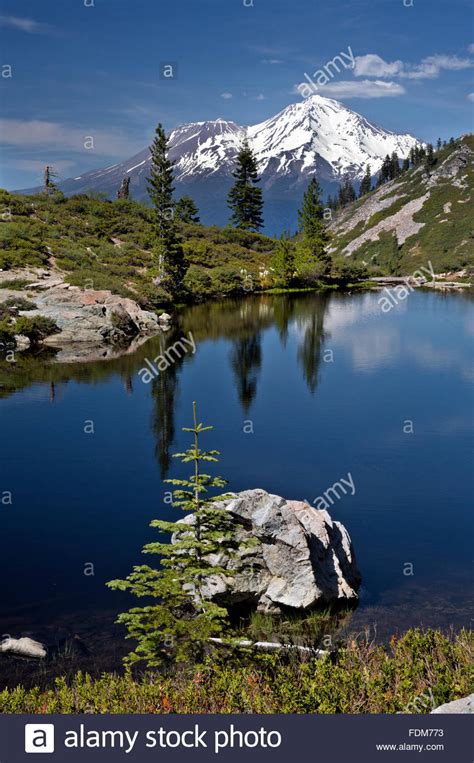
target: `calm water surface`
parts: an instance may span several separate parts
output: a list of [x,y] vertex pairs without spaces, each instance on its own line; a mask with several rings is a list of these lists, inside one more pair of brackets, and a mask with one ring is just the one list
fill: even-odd
[[[353,539],[363,579],[360,604],[351,621],[351,628],[375,627],[380,638],[411,625],[472,626],[472,508],[473,372],[472,361],[473,313],[469,296],[416,292],[385,315],[379,308],[380,293],[252,297],[194,307],[183,311],[170,334],[149,341],[133,355],[93,364],[54,365],[42,358],[19,360],[16,366],[0,361],[0,493],[11,491],[14,503],[0,506],[0,633],[41,637],[51,643],[76,634],[98,654],[118,643],[107,664],[114,664],[123,648],[120,631],[113,624],[115,613],[128,604],[124,597],[105,588],[105,580],[126,575],[134,563],[141,563],[140,547],[154,536],[147,523],[153,518],[172,516],[164,502],[164,477],[184,474],[170,454],[187,446],[188,438],[179,428],[190,423],[192,399],[197,399],[202,420],[215,426],[206,443],[222,452],[218,472],[229,480],[232,491],[258,487],[294,499],[313,500],[350,472],[356,488],[329,507],[331,515],[345,524]],[[190,330],[198,348],[148,385],[137,374],[149,360]]]

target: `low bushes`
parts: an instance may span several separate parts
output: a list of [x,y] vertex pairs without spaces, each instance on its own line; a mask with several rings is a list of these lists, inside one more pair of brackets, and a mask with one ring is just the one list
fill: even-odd
[[401,638],[393,638],[388,648],[359,638],[351,642],[334,657],[302,662],[287,656],[246,657],[239,660],[216,662],[215,658],[200,666],[170,674],[145,673],[140,676],[108,674],[95,678],[79,673],[69,682],[64,678],[57,679],[55,687],[47,690],[18,688],[0,691],[0,713],[328,713],[361,713],[430,712],[435,706],[472,693],[473,675],[473,638],[471,632],[463,631],[451,638],[433,630],[408,630]]

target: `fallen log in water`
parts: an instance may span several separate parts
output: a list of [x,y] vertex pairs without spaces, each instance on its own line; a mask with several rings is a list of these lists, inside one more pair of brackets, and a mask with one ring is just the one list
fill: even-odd
[[297,650],[320,658],[331,654],[326,650],[320,649],[293,644],[283,644],[279,642],[266,642],[262,641],[254,642],[250,640],[242,640],[234,641],[230,643],[223,639],[212,637],[207,640],[216,644],[226,646],[234,645],[240,647],[261,649],[271,651],[288,649],[289,650]]

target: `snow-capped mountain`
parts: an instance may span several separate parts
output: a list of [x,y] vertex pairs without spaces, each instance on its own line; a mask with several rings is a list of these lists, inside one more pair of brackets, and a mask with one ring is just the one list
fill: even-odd
[[[170,157],[175,163],[176,195],[191,194],[200,208],[202,222],[222,224],[228,220],[226,196],[231,183],[236,154],[243,138],[247,136],[257,157],[265,196],[265,212],[266,230],[276,232],[287,226],[294,227],[295,213],[308,180],[316,173],[325,191],[334,192],[343,178],[348,177],[356,183],[362,178],[367,164],[371,165],[372,174],[378,173],[386,154],[396,151],[402,159],[418,141],[408,134],[400,135],[380,128],[339,102],[314,94],[305,100],[288,106],[275,116],[259,124],[245,127],[223,119],[185,124],[174,129],[170,135]],[[114,197],[124,175],[131,175],[131,195],[137,199],[146,198],[146,178],[149,173],[150,154],[147,148],[127,161],[62,182],[59,186],[68,194],[92,190],[104,192]]]

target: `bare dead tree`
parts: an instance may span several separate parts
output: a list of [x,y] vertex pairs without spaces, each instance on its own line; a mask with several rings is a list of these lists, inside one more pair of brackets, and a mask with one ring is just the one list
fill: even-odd
[[117,193],[117,199],[129,199],[129,194],[130,176],[124,176],[120,187]]
[[55,181],[54,183],[54,178],[57,178],[58,176],[54,171],[52,166],[46,165],[44,171],[44,192],[48,195],[52,193],[57,187]]

